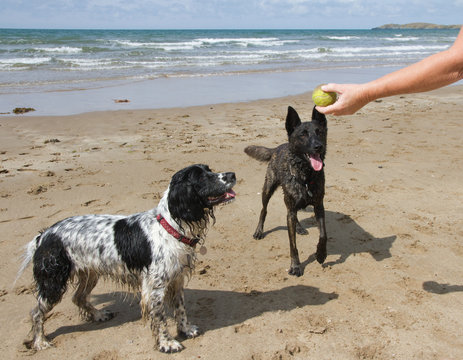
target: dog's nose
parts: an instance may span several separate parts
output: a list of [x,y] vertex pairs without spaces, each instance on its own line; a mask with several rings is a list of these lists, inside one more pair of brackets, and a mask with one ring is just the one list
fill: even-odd
[[324,148],[323,143],[317,140],[313,140],[315,141],[312,144],[312,148],[315,152],[320,153],[322,152]]
[[227,172],[223,175],[225,175],[225,178],[227,182],[236,182],[236,177],[234,172]]
[[314,148],[316,150],[314,151],[321,152],[323,149],[323,145],[321,144],[316,144]]

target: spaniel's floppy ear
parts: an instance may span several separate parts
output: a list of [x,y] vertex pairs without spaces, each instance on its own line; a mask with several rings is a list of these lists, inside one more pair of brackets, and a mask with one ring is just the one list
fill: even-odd
[[198,222],[204,219],[206,215],[205,212],[206,205],[196,191],[193,176],[186,168],[185,170],[180,171],[173,176],[169,187],[168,200],[168,205],[169,211],[173,218],[177,222],[182,221],[186,223]]

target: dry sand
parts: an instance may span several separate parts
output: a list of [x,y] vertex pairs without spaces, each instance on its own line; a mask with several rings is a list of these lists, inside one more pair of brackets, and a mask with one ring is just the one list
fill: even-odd
[[[285,142],[284,118],[288,104],[296,108],[303,119],[309,119],[312,107],[309,94],[263,101],[176,109],[103,112],[64,117],[9,116],[0,118],[0,301],[1,331],[0,354],[6,359],[257,359],[463,359],[463,121],[463,86],[454,86],[431,93],[394,97],[370,104],[353,117],[328,117],[329,130],[325,202],[328,237],[328,257],[323,267],[313,259],[319,233],[311,210],[298,214],[309,235],[298,237],[298,247],[306,272],[299,278],[286,274],[290,263],[285,211],[280,190],[272,199],[265,228],[266,238],[258,241],[252,238],[260,209],[260,194],[266,166],[244,155],[243,148],[250,144],[273,146]],[[216,210],[217,221],[206,239],[207,254],[199,257],[195,273],[187,285],[186,296],[190,322],[199,325],[204,333],[196,339],[181,340],[187,349],[178,354],[168,355],[155,352],[149,326],[141,321],[137,295],[129,294],[109,281],[99,283],[92,296],[94,305],[116,311],[119,315],[105,323],[82,322],[68,292],[46,322],[46,330],[56,347],[33,354],[22,345],[30,328],[28,314],[35,302],[31,289],[32,276],[30,267],[13,287],[24,245],[40,230],[67,216],[91,213],[129,214],[155,207],[174,172],[192,163],[207,163],[216,171],[235,171],[238,177],[236,202]]]

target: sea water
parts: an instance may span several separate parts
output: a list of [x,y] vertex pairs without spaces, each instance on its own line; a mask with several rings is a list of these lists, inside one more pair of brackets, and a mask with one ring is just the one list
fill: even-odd
[[[6,112],[17,106],[37,106],[37,114],[62,114],[119,108],[152,108],[209,104],[220,102],[242,101],[297,94],[310,90],[320,82],[364,82],[450,47],[456,38],[458,30],[284,30],[42,30],[0,29],[0,112]],[[123,105],[113,102],[117,98],[127,98],[130,102]]]

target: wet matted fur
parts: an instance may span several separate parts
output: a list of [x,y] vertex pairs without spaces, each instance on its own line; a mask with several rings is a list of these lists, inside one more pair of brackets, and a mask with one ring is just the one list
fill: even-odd
[[236,182],[235,174],[231,172],[213,173],[207,165],[198,164],[187,167],[173,175],[168,188],[157,207],[148,211],[127,216],[119,215],[87,215],[70,217],[53,225],[38,235],[29,243],[18,277],[32,261],[37,295],[37,306],[31,311],[32,325],[32,340],[25,343],[31,348],[37,350],[50,347],[51,343],[44,334],[43,328],[46,316],[61,299],[72,279],[76,280],[76,291],[72,299],[86,319],[96,321],[106,321],[113,317],[112,313],[94,308],[87,299],[100,277],[110,278],[133,289],[140,289],[142,316],[150,321],[157,348],[164,352],[178,352],[184,347],[168,333],[166,321],[166,307],[173,308],[178,331],[191,338],[199,335],[199,328],[188,323],[184,303],[184,278],[191,274],[194,267],[196,242],[204,239],[210,218],[215,220],[213,209],[215,205],[227,203],[236,196],[232,189]]
[[326,117],[314,108],[311,122],[301,122],[298,114],[293,108],[289,106],[285,124],[288,136],[288,142],[275,148],[268,148],[261,146],[249,146],[245,148],[246,154],[260,161],[269,162],[262,192],[262,208],[257,227],[253,236],[256,240],[264,237],[263,228],[267,212],[267,206],[270,199],[276,189],[281,185],[284,195],[284,200],[287,210],[287,222],[290,250],[291,262],[289,274],[299,276],[304,273],[300,263],[296,242],[296,234],[307,234],[306,230],[302,227],[297,218],[297,211],[305,208],[309,205],[313,205],[316,218],[320,233],[316,256],[318,262],[323,264],[327,255],[326,245],[327,241],[324,206],[323,202],[325,190],[324,160],[326,155],[327,137],[327,124]]

